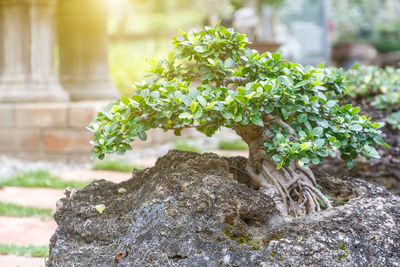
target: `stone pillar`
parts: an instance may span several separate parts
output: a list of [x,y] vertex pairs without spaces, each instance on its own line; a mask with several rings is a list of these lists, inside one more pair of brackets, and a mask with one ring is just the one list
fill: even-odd
[[86,100],[109,99],[116,98],[118,94],[111,84],[109,74],[107,59],[107,8],[105,0],[58,0],[57,16],[58,20],[57,25],[60,61],[60,76],[62,85],[69,93],[72,100]]
[[25,102],[48,101],[68,101],[68,95],[61,87],[59,81],[54,72],[54,66],[53,62],[54,54],[54,49],[53,35],[54,31],[53,14],[56,0],[0,0],[0,102]]

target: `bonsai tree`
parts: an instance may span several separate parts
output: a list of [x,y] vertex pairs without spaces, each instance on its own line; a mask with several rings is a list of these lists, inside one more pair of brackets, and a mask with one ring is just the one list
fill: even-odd
[[321,65],[317,68],[309,66],[305,67],[281,59],[281,53],[268,53],[260,55],[257,51],[246,48],[248,41],[245,35],[217,25],[198,31],[181,32],[173,38],[174,50],[159,61],[151,60],[147,63],[152,77],[136,85],[137,92],[130,97],[123,96],[99,113],[89,127],[94,134],[94,140],[90,141],[94,147],[93,158],[97,157],[103,159],[105,154],[115,152],[121,155],[131,148],[131,142],[136,139],[146,140],[146,132],[153,128],[161,128],[166,131],[171,129],[178,136],[184,128],[194,128],[208,136],[212,136],[221,126],[233,129],[249,145],[249,157],[246,170],[252,181],[254,187],[271,196],[280,212],[285,215],[300,216],[321,210],[321,206],[331,207],[329,201],[317,188],[317,183],[313,173],[307,166],[317,164],[329,155],[335,156],[338,151],[351,168],[353,159],[360,155],[379,158],[376,146],[385,143],[379,135],[382,124],[371,122],[370,118],[358,115],[360,108],[351,105],[339,106],[337,100],[329,100],[332,95],[340,95],[343,91],[343,79],[340,72],[332,73]]

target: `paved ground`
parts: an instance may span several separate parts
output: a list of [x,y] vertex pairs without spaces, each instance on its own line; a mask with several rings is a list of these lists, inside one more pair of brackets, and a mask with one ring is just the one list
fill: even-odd
[[38,188],[9,187],[0,187],[0,201],[2,202],[18,204],[18,205],[31,206],[43,208],[50,208],[55,210],[56,206],[56,201],[64,196],[64,189]]
[[[0,243],[6,244],[29,245],[47,245],[51,236],[54,232],[57,226],[53,219],[44,220],[33,218],[22,218],[4,217],[0,216]],[[64,197],[64,189],[36,188],[8,187],[0,187],[0,201],[5,202],[38,207],[55,209],[57,200]],[[55,174],[63,179],[68,180],[90,181],[100,179],[105,179],[117,183],[131,178],[131,173],[108,171],[97,171],[84,169],[82,170],[61,171]],[[44,266],[44,259],[9,255],[0,255],[0,267],[31,267],[39,267]],[[210,151],[223,156],[243,156],[247,157],[248,151]],[[155,164],[157,158],[146,158],[139,162],[135,162],[135,164],[151,167]]]
[[44,258],[35,258],[22,256],[8,255],[1,255],[0,258],[0,266],[5,267],[43,267],[45,266],[44,262]]
[[0,243],[6,244],[27,245],[39,245],[39,246],[48,244],[51,236],[54,232],[57,225],[53,219],[46,220],[42,220],[37,218],[20,218],[0,216]]

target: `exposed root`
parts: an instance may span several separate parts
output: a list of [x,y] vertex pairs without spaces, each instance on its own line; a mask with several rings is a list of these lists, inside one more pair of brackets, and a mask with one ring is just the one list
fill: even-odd
[[278,118],[268,115],[263,118],[264,123],[264,127],[253,125],[247,127],[235,126],[233,127],[236,132],[249,146],[249,159],[245,170],[252,179],[253,186],[269,196],[273,199],[279,211],[284,215],[292,215],[296,217],[302,216],[320,211],[322,205],[328,208],[332,207],[329,201],[316,187],[317,185],[315,177],[311,170],[300,167],[298,163],[294,162],[289,166],[283,166],[277,171],[277,163],[271,159],[266,158],[265,150],[263,148],[264,142],[268,140],[268,129],[273,124],[278,124],[280,128],[288,129],[290,133],[294,135],[294,131],[289,125]]
[[301,168],[301,167],[296,164],[289,166],[282,167],[280,170],[276,170],[276,163],[272,160],[264,158],[261,164],[260,172],[257,174],[255,170],[248,164],[246,167],[246,171],[253,180],[259,187],[261,191],[269,195],[274,201],[279,211],[284,215],[292,215],[297,217],[321,211],[321,202],[328,208],[332,207],[329,201],[316,187],[316,180],[311,170]]

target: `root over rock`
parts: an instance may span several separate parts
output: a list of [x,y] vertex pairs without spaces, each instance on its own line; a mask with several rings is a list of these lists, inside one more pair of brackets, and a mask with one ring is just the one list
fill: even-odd
[[[323,187],[323,193],[331,196],[333,208],[299,218],[280,215],[271,198],[250,187],[250,179],[244,170],[247,160],[243,158],[221,158],[214,154],[199,154],[191,152],[172,151],[157,161],[156,166],[142,171],[134,171],[132,179],[117,185],[103,180],[93,182],[83,189],[67,190],[66,198],[59,200],[55,218],[59,226],[51,239],[48,266],[233,266],[400,266],[400,198],[393,195],[380,186],[356,179],[340,180],[316,174],[316,182]],[[105,210],[100,214],[95,207],[104,203]]]

